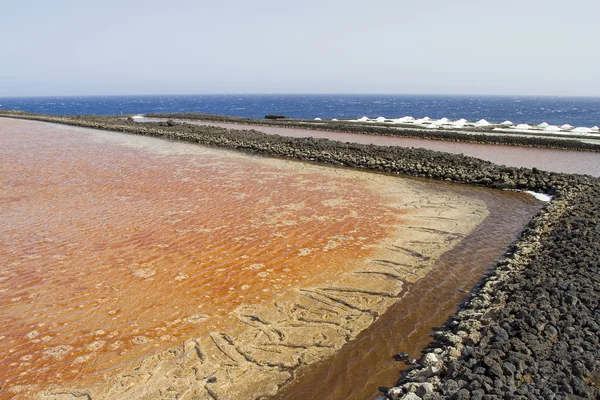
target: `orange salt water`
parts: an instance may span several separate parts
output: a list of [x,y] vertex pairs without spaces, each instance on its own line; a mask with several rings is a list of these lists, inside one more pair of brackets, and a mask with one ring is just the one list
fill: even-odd
[[332,169],[264,159],[160,140],[40,123],[0,119],[0,320],[0,394],[26,392],[29,384],[41,389],[54,384],[74,385],[110,370],[116,370],[150,352],[167,348],[208,330],[223,329],[232,311],[240,305],[266,302],[293,286],[325,281],[350,268],[353,261],[364,257],[400,223],[401,211],[387,204],[361,180],[338,174]]

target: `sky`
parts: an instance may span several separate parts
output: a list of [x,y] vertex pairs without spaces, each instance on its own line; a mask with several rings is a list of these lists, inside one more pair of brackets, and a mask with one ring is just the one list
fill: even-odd
[[8,0],[2,3],[0,15],[0,96],[159,94],[294,93],[455,94],[600,96],[600,22],[600,0],[453,0],[374,0],[368,1],[308,0],[292,2],[269,0],[223,0],[210,2],[202,0],[89,0]]

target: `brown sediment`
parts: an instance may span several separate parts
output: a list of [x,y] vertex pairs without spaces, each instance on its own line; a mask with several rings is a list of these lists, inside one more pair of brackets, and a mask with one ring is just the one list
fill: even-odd
[[[3,214],[2,259],[7,263],[2,271],[0,311],[9,328],[0,340],[3,390],[25,399],[37,391],[41,397],[86,393],[102,398],[169,397],[175,393],[224,398],[250,398],[275,391],[299,365],[314,363],[332,354],[368,326],[396,300],[407,284],[422,278],[433,268],[434,261],[488,215],[484,202],[453,192],[428,191],[426,184],[408,179],[251,157],[158,140],[21,121],[3,121],[2,201],[7,205]],[[159,150],[140,149],[159,143]]]

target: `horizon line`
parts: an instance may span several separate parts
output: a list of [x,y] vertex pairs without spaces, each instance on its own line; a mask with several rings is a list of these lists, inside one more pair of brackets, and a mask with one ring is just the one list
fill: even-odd
[[458,93],[454,94],[442,93],[362,93],[358,92],[354,93],[335,93],[337,92],[325,93],[320,92],[312,93],[276,92],[252,93],[241,93],[188,93],[184,94],[180,93],[158,94],[79,94],[57,95],[18,95],[0,96],[0,99],[35,98],[82,98],[105,97],[157,97],[161,96],[174,97],[213,96],[414,96],[437,97],[497,97],[530,98],[579,98],[600,99],[600,95],[567,95],[535,94],[470,94]]

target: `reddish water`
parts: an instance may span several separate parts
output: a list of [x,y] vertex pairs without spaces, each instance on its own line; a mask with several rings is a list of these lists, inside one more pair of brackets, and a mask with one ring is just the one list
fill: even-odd
[[347,133],[309,130],[280,127],[246,125],[227,123],[192,121],[185,121],[194,124],[217,126],[235,129],[253,129],[264,133],[295,137],[309,137],[324,138],[338,141],[387,146],[396,146],[421,148],[471,156],[490,161],[500,165],[534,168],[555,172],[586,174],[594,176],[600,176],[600,153],[576,151],[531,148],[512,146],[491,145],[442,141]]
[[[270,161],[168,141],[40,123],[2,119],[0,123],[0,205],[0,317],[5,323],[0,333],[0,398],[21,385],[80,383],[153,352],[228,323],[227,316],[237,305],[263,303],[292,286],[325,280],[348,268],[348,261],[369,256],[369,246],[387,237],[402,217],[397,208],[391,207],[366,182],[333,169]],[[403,299],[372,327],[326,362],[303,370],[296,382],[281,395],[285,398],[369,398],[378,385],[392,384],[400,367],[391,360],[391,355],[405,349],[417,358],[419,348],[429,341],[430,328],[445,321],[463,295],[456,288],[470,289],[540,205],[524,194],[500,192],[436,182],[436,191],[453,190],[485,200],[491,213],[482,226],[442,260],[432,274],[410,287]]]
[[[399,223],[400,212],[382,202],[380,196],[367,188],[366,182],[312,167],[302,170],[271,165],[264,160],[211,150],[198,150],[196,155],[178,154],[173,142],[32,122],[2,119],[0,158],[0,228],[0,320],[4,321],[0,336],[0,379],[3,390],[33,383],[50,384],[76,382],[141,356],[152,349],[184,340],[203,329],[219,329],[224,317],[238,305],[260,303],[301,282],[308,283],[333,276],[348,265],[347,260],[367,256],[370,246],[388,235],[392,226]],[[164,152],[114,142],[109,135],[159,144]]]

